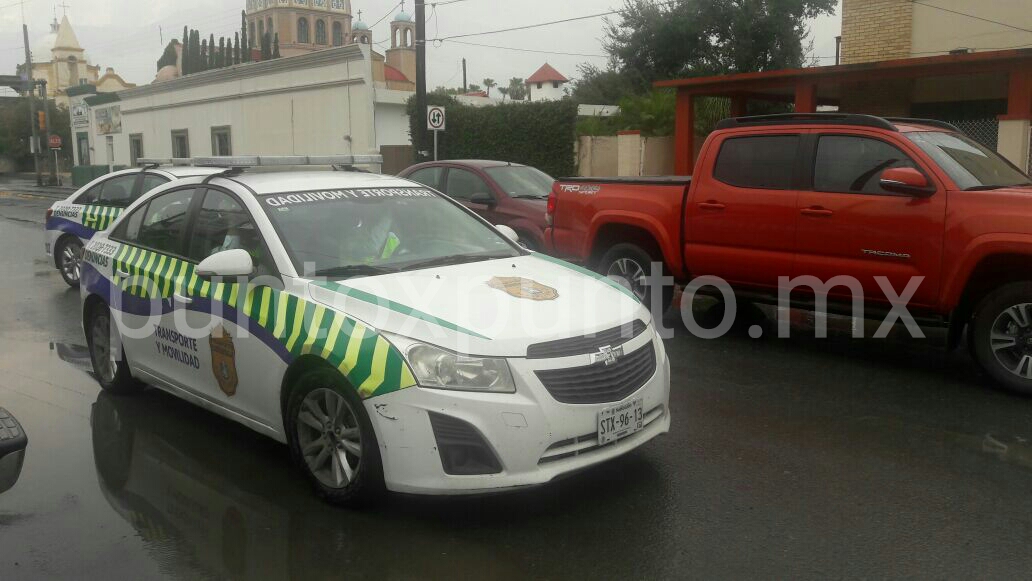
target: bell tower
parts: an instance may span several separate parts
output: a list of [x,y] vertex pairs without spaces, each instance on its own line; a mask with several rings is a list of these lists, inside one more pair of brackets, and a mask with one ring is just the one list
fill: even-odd
[[404,2],[402,2],[401,11],[396,15],[391,23],[391,48],[385,51],[387,64],[399,70],[409,79],[416,79],[415,25],[413,17],[404,11]]

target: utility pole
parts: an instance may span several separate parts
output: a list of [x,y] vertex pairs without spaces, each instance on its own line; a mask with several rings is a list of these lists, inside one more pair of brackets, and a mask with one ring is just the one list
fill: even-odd
[[[415,10],[416,32],[415,36],[416,52],[416,114],[421,118],[427,115],[426,75],[425,0],[415,0]],[[426,123],[415,123],[420,136],[419,143],[425,144],[426,130]]]
[[37,186],[42,186],[42,177],[40,167],[39,152],[40,146],[37,125],[35,106],[35,98],[34,83],[32,75],[32,60],[28,37],[27,24],[23,24],[23,38],[26,63],[25,67],[25,88],[24,93],[29,100],[30,122],[30,126],[32,129],[32,144],[30,147],[33,153],[34,166],[36,175]]
[[463,88],[463,92],[466,93],[468,92],[467,77],[467,65],[466,60],[464,57],[462,60]]
[[[45,139],[47,150],[49,151],[50,136],[52,133],[52,119],[50,113],[50,109],[47,91],[47,84],[46,80],[40,80],[40,90],[43,101],[43,106],[44,118],[46,122],[45,129]],[[48,159],[47,163],[49,167],[49,180],[48,185],[57,185],[57,155],[55,150],[54,155],[54,161],[52,164]]]

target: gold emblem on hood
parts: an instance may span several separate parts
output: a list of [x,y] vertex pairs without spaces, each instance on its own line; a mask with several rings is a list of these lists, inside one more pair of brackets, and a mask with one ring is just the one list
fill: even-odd
[[209,340],[213,372],[221,390],[229,397],[235,395],[238,383],[238,379],[235,361],[235,349],[232,338],[221,324],[212,330]]
[[557,298],[558,294],[557,290],[532,280],[519,277],[493,277],[487,284],[491,287],[505,292],[514,297],[541,301],[546,300],[553,300]]

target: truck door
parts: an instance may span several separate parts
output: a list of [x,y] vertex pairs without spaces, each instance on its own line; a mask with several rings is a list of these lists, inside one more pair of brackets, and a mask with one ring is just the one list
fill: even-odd
[[[925,277],[911,301],[915,305],[935,305],[939,287],[946,199],[942,186],[931,196],[904,195],[887,191],[880,186],[880,175],[885,168],[914,167],[923,172],[932,184],[936,184],[933,174],[919,162],[921,155],[904,143],[891,143],[878,133],[849,129],[811,135],[808,139],[810,152],[806,159],[814,160],[809,175],[810,186],[799,195],[797,212],[797,254],[795,275],[813,275],[825,282],[836,276],[847,275],[858,279],[868,300],[887,301],[886,296],[874,279],[877,275],[887,277],[897,295],[901,294],[915,275]],[[829,295],[848,296],[851,290],[836,286]]]
[[693,178],[693,194],[687,202],[686,213],[689,221],[686,235],[685,264],[693,276],[716,275],[737,286],[775,287],[779,276],[787,276],[792,270],[794,258],[798,187],[801,183],[801,164],[802,132],[795,131],[773,134],[765,133],[736,133],[717,138],[707,149],[716,159],[711,163],[702,158],[697,166],[700,170]]

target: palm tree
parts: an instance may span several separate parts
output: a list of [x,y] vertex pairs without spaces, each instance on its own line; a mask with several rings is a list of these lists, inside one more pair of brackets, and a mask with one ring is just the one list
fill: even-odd
[[509,93],[509,89],[506,87],[499,87],[498,90],[499,92],[502,96],[502,101],[504,104],[506,97]]
[[497,86],[497,83],[491,78],[486,78],[482,81],[487,90],[487,96],[490,97],[490,91],[492,87]]

